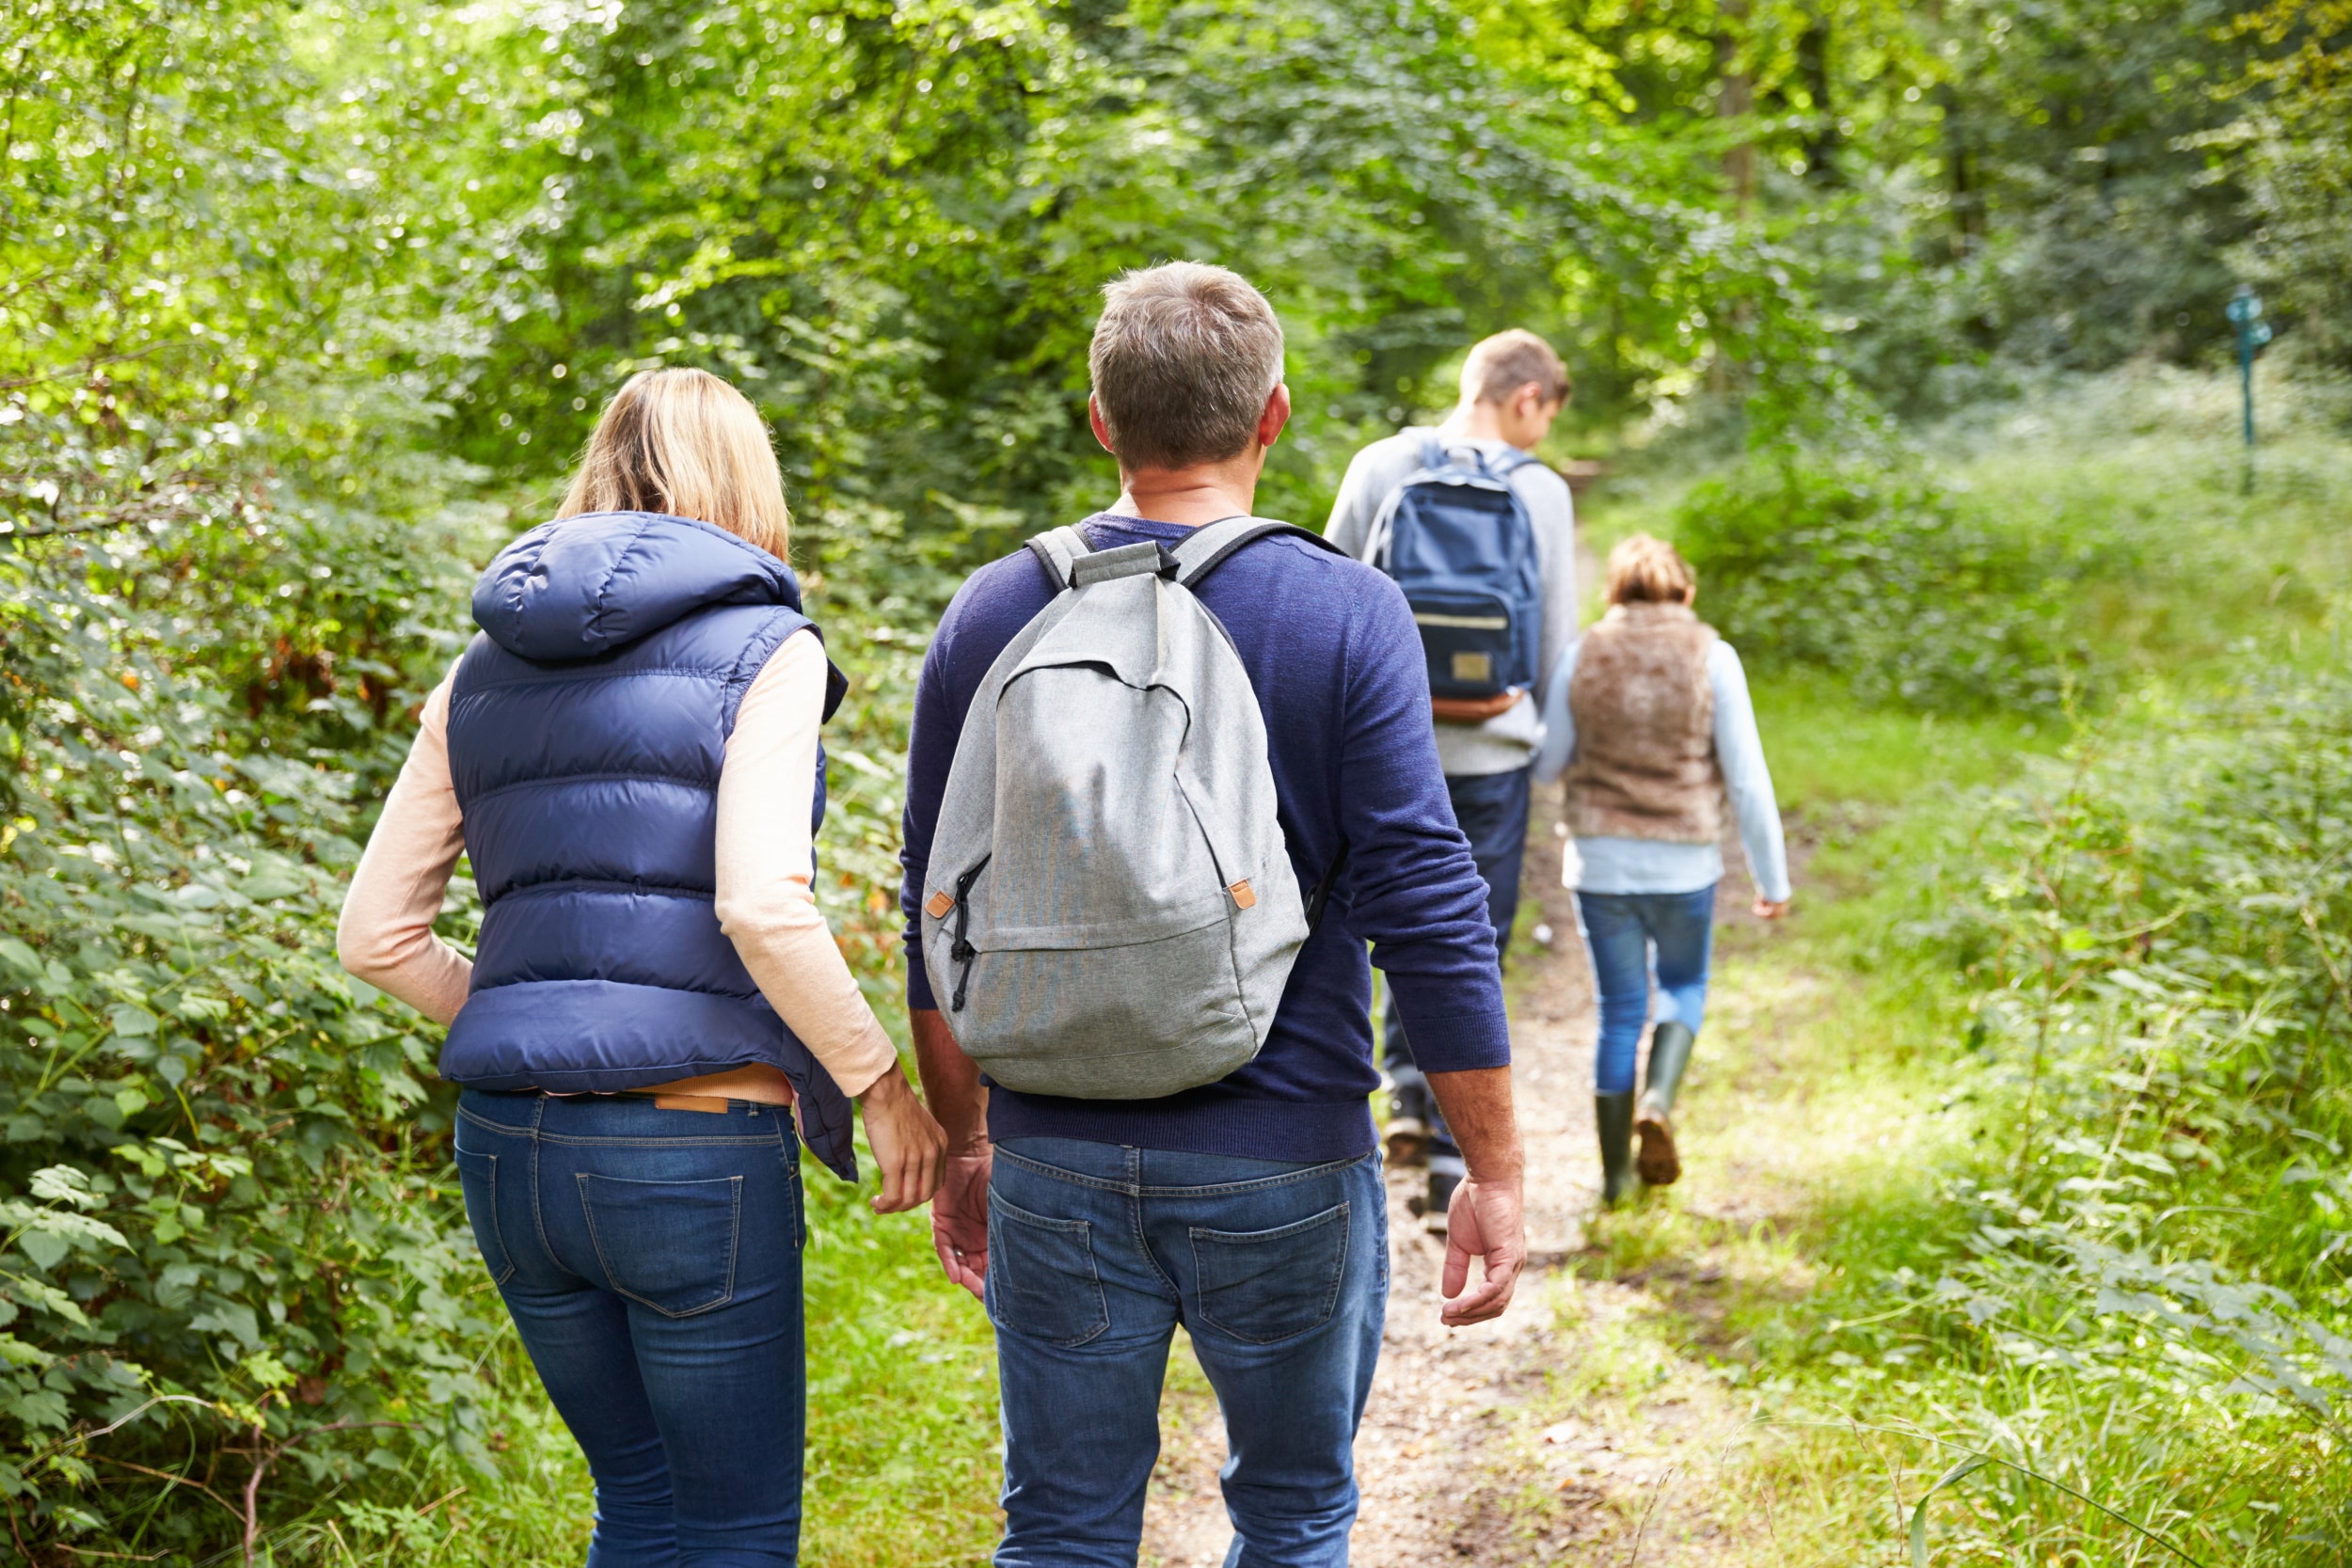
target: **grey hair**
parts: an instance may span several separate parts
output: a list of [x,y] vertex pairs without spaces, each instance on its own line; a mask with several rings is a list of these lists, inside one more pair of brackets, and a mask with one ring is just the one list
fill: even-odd
[[1121,275],[1104,287],[1105,307],[1091,339],[1089,370],[1096,404],[1122,468],[1173,468],[1231,458],[1249,449],[1267,399],[1282,379],[1283,336],[1272,307],[1250,283],[1227,268],[1187,261],[1171,261]]

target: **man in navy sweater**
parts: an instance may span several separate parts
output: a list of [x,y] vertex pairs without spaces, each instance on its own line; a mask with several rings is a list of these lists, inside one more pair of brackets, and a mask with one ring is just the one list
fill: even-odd
[[[1511,1107],[1508,1030],[1485,885],[1454,819],[1437,752],[1417,629],[1395,584],[1370,567],[1279,535],[1248,546],[1201,584],[1200,600],[1228,628],[1263,710],[1281,821],[1302,889],[1345,855],[1327,915],[1300,952],[1262,1053],[1220,1082],[1152,1101],[1067,1101],[989,1086],[956,1045],[923,972],[918,905],[941,800],[968,705],[993,659],[1056,591],[1027,550],[982,567],[955,596],[930,645],[916,695],[904,826],[910,1006],[924,1089],[953,1149],[949,1178],[934,1203],[934,1240],[948,1277],[983,1296],[996,1327],[1007,1440],[1003,1568],[1134,1563],[1172,1329],[1183,1323],[1218,1395],[1233,1456],[1223,1480],[1241,1564],[1343,1565],[1358,1501],[1350,1454],[1380,1345],[1388,1275],[1386,1206],[1369,1097],[1375,1087],[1367,942],[1470,1167],[1454,1197],[1442,1283],[1446,1323],[1482,1322],[1505,1310],[1523,1259],[1519,1146]],[[1090,353],[1093,430],[1118,460],[1123,493],[1082,526],[1095,549],[1182,538],[1190,529],[1249,512],[1265,454],[1290,416],[1279,325],[1262,294],[1226,270],[1178,261],[1110,284]]]

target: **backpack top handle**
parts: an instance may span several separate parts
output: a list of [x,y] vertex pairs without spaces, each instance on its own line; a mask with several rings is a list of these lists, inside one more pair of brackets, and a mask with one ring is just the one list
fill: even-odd
[[1174,580],[1179,569],[1176,554],[1161,542],[1148,541],[1089,554],[1076,559],[1069,572],[1068,586],[1076,589],[1097,582],[1133,576],[1152,575]]
[[1078,560],[1092,553],[1092,547],[1079,529],[1064,526],[1048,531],[1026,541],[1025,546],[1037,559],[1057,594],[1072,587],[1074,566]]

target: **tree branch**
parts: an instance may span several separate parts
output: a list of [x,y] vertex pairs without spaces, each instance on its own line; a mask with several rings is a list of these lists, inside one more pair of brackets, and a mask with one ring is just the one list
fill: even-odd
[[284,1452],[312,1437],[341,1431],[388,1427],[413,1430],[415,1424],[398,1420],[355,1421],[345,1419],[294,1434],[282,1442],[260,1451],[244,1488],[244,1533],[242,1543],[243,1562],[249,1567],[254,1559],[254,1549],[259,1536],[258,1501],[261,1484],[268,1470]]

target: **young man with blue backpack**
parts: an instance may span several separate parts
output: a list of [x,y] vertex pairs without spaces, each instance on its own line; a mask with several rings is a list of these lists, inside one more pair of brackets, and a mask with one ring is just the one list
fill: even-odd
[[[1362,449],[1349,466],[1325,533],[1334,544],[1394,578],[1411,608],[1432,693],[1432,718],[1452,806],[1489,891],[1489,915],[1500,952],[1507,942],[1517,907],[1529,811],[1531,768],[1545,734],[1541,717],[1549,676],[1578,629],[1571,495],[1559,474],[1532,455],[1567,399],[1569,383],[1557,353],[1532,332],[1514,329],[1483,340],[1471,349],[1461,374],[1459,404],[1441,425],[1409,428]],[[1428,1087],[1401,1010],[1386,1013],[1385,1064],[1393,1086],[1388,1147],[1393,1164],[1429,1164],[1428,1193],[1419,1206],[1428,1228],[1442,1234],[1463,1166],[1460,1149]]]
[[1381,1342],[1390,1264],[1376,1130],[1369,962],[1380,964],[1467,1159],[1441,1278],[1447,1324],[1485,1321],[1506,1308],[1524,1254],[1507,1024],[1484,883],[1448,806],[1412,616],[1396,584],[1312,534],[1249,515],[1261,469],[1290,412],[1279,323],[1259,292],[1226,269],[1173,261],[1111,283],[1089,353],[1093,432],[1118,459],[1121,492],[1114,506],[978,570],[947,609],[923,663],[912,727],[903,851],[912,1022],[928,1101],[950,1138],[949,1173],[933,1204],[934,1243],[947,1276],[981,1296],[996,1329],[1006,1449],[1001,1568],[1087,1568],[1136,1561],[1168,1351],[1181,1323],[1218,1396],[1232,1456],[1221,1475],[1238,1563],[1253,1568],[1340,1568],[1358,1506],[1351,1453]]

